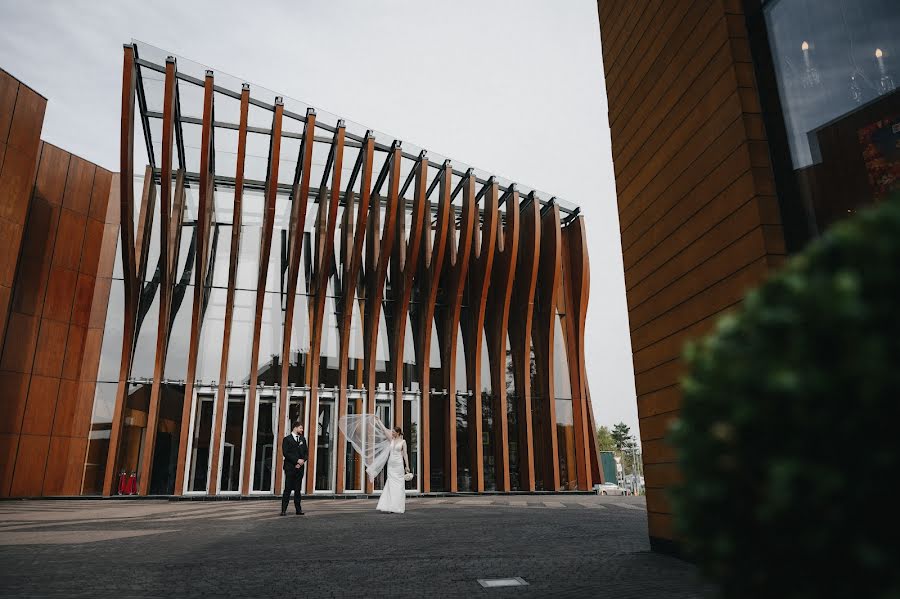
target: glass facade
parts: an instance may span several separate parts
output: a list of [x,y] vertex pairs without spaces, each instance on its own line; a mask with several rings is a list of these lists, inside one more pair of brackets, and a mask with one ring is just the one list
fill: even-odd
[[782,116],[789,146],[789,162],[797,194],[781,188],[782,201],[801,202],[811,234],[820,233],[832,223],[862,207],[882,200],[900,189],[900,45],[900,3],[890,0],[777,0],[763,3],[763,14]]
[[[475,331],[475,317],[485,301],[456,273],[469,258],[458,254],[466,227],[482,227],[478,206],[463,219],[464,202],[479,203],[470,190],[459,194],[468,177],[479,177],[476,191],[490,175],[447,165],[415,148],[391,149],[393,140],[318,111],[314,130],[298,102],[283,115],[276,187],[272,183],[275,94],[252,86],[244,164],[238,162],[240,102],[220,89],[242,90],[238,81],[216,72],[215,112],[209,173],[200,173],[204,90],[191,79],[178,80],[182,121],[175,124],[180,134],[170,181],[160,169],[164,75],[150,61],[137,69],[149,82],[144,119],[137,119],[136,151],[149,142],[150,202],[143,201],[144,178],[135,177],[135,227],[141,231],[140,209],[150,210],[144,258],[140,254],[133,345],[126,350],[127,372],[119,383],[123,349],[125,272],[120,263],[115,264],[95,396],[84,493],[102,492],[119,384],[125,384],[120,440],[116,448],[116,474],[140,473],[144,457],[152,455],[148,492],[163,494],[280,493],[280,442],[294,421],[304,422],[311,453],[303,492],[381,492],[384,472],[370,486],[359,454],[349,444],[339,447],[338,414],[373,412],[388,426],[403,427],[413,479],[405,483],[408,492],[498,490],[499,460],[509,460],[512,489],[529,488],[519,474],[522,393],[513,385],[513,350],[496,364],[507,372],[493,378],[486,330]],[[181,222],[170,230],[170,263],[161,262],[161,206],[163,185],[169,185],[173,216],[182,201]],[[361,198],[366,136],[374,135],[367,220],[354,223]],[[336,130],[341,122],[347,133],[336,209],[332,210]],[[536,445],[548,446],[547,397],[532,403]],[[410,250],[416,206],[423,206],[423,233],[418,256]],[[438,240],[446,234],[443,275],[431,282]],[[168,342],[157,347],[160,315],[168,313]],[[204,74],[202,66],[179,59],[178,71]],[[504,417],[509,426],[508,447],[499,446],[499,429]],[[296,289],[288,285],[292,258],[299,262]],[[155,408],[159,412],[151,440],[147,420]],[[298,202],[305,202],[305,217],[293,222]],[[302,157],[311,151],[311,169],[304,174]],[[507,414],[495,413],[505,390]],[[480,381],[481,410],[475,408],[477,377]],[[304,180],[310,185],[307,197],[297,196]],[[242,168],[244,187],[235,189],[235,178]],[[363,240],[361,254],[353,258],[356,238]],[[550,205],[550,196],[536,191],[538,201]],[[446,221],[436,218],[440,205],[447,213]],[[480,451],[484,470],[474,470]],[[395,230],[384,229],[393,214]],[[170,305],[162,304],[167,283]],[[493,388],[506,377],[506,390]],[[471,359],[478,344],[481,360]],[[356,258],[358,273],[349,269]],[[412,185],[421,176],[425,186]],[[522,325],[514,316],[509,326]],[[452,185],[440,187],[445,176]]]

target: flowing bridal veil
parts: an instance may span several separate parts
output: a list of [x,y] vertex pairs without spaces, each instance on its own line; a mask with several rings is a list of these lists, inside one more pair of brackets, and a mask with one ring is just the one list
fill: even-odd
[[338,421],[338,426],[345,436],[347,440],[362,457],[370,482],[374,480],[384,467],[390,456],[391,450],[391,437],[389,431],[375,414],[352,414],[343,416]]

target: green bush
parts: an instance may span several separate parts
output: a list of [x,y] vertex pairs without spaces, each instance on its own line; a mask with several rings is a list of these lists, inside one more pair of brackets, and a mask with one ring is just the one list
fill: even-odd
[[835,226],[755,291],[750,292],[736,314],[722,318],[713,334],[687,347],[685,355],[689,373],[682,382],[684,398],[681,416],[670,433],[684,480],[671,494],[677,532],[682,548],[729,597],[862,597],[900,597],[900,350],[900,198],[895,198]]

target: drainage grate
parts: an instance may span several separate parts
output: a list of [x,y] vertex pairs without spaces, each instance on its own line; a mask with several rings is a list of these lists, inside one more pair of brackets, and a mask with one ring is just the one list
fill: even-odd
[[527,586],[529,583],[520,577],[516,577],[512,578],[484,579],[478,579],[477,582],[484,588],[512,587],[515,586]]

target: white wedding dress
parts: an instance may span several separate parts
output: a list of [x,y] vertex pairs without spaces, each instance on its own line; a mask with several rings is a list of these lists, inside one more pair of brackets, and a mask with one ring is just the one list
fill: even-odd
[[339,418],[338,425],[348,441],[363,458],[367,475],[370,481],[374,482],[379,473],[384,469],[386,474],[384,487],[377,506],[377,510],[386,512],[405,513],[405,460],[406,442],[402,439],[392,439],[391,431],[373,414],[349,414]]
[[403,455],[405,448],[405,442],[402,438],[392,441],[390,455],[386,467],[386,476],[383,490],[376,510],[401,514],[405,512],[405,469]]

